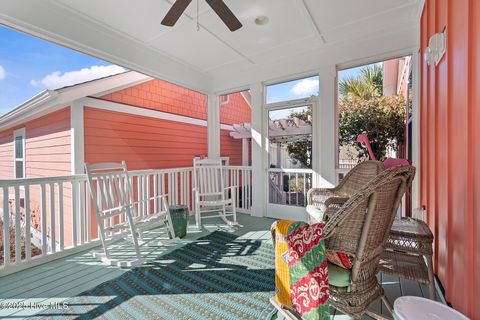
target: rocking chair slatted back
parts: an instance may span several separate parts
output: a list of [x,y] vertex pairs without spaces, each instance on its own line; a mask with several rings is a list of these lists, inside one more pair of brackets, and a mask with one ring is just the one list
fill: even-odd
[[223,173],[222,164],[220,159],[199,159],[201,160],[194,159],[194,174],[193,185],[198,191],[201,196],[205,196],[222,195],[224,192],[224,180]]
[[[237,186],[232,186],[225,189],[225,184],[223,168],[221,159],[199,159],[195,158],[193,162],[194,169],[193,172],[193,191],[195,202],[195,218],[197,227],[201,229],[201,222],[202,218],[212,218],[219,217],[225,222],[230,225],[237,224],[236,219],[236,207],[235,200],[237,192]],[[227,216],[233,216],[233,222],[228,220]],[[202,212],[211,214],[207,216],[202,217]],[[210,215],[214,212],[219,213],[216,215]],[[231,213],[227,213],[227,207]]]

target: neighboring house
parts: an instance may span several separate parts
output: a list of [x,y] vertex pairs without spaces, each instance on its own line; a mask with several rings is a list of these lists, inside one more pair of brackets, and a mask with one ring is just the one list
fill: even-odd
[[[134,72],[130,71],[124,73],[54,90],[44,91],[18,107],[0,117],[0,179],[64,176],[83,173],[83,162],[89,163],[126,161],[129,170],[191,167],[193,158],[207,154],[207,97],[203,94]],[[234,131],[233,125],[251,121],[251,110],[246,93],[229,94],[227,101],[222,101],[220,110],[221,126],[221,157],[229,157],[229,165],[242,165],[242,152],[250,152],[242,146],[242,140],[231,137],[230,132]],[[32,226],[40,228],[39,214],[40,194],[38,186],[30,189]],[[64,195],[65,225],[69,227],[71,186],[64,185]]]

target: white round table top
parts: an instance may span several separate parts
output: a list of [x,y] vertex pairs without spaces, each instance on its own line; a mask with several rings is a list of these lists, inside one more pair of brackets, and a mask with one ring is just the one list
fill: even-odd
[[459,312],[439,302],[424,298],[412,296],[404,296],[395,300],[394,305],[394,318],[397,320],[444,320],[468,320],[468,318]]

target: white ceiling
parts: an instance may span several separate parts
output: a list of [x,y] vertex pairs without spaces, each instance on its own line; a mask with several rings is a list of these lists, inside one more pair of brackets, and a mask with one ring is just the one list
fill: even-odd
[[[199,0],[199,16],[200,30],[197,32],[196,1],[192,1],[188,9],[173,28],[160,25],[161,21],[174,0],[43,0],[40,5],[37,0],[7,0],[5,6],[0,8],[0,21],[25,31],[33,33],[114,62],[144,72],[164,66],[164,70],[152,71],[153,75],[163,75],[169,80],[188,85],[188,80],[175,79],[175,70],[197,80],[210,79],[229,70],[253,70],[294,58],[306,52],[319,52],[328,48],[396,32],[418,24],[419,0],[224,0],[243,24],[242,28],[232,34],[203,0]],[[269,23],[258,27],[254,22],[255,18],[264,15],[269,18]],[[55,19],[56,14],[67,20]],[[50,17],[42,17],[42,11]],[[65,21],[72,21],[68,26]],[[154,65],[156,59],[159,65]]]

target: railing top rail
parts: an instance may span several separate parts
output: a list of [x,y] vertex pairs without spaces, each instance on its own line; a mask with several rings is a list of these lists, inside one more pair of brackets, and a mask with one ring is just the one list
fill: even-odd
[[62,176],[46,177],[40,177],[21,179],[0,179],[0,187],[11,187],[20,186],[33,185],[64,182],[79,181],[86,181],[86,175],[81,174],[79,175]]
[[230,165],[226,166],[223,166],[224,169],[239,170],[251,170],[252,168],[252,166],[235,166]]
[[[11,187],[33,185],[46,184],[50,183],[71,182],[79,182],[88,180],[86,174],[78,174],[76,175],[62,176],[44,177],[40,177],[20,179],[0,179],[0,187]],[[134,176],[154,174],[170,173],[179,172],[191,172],[193,169],[193,167],[183,167],[179,168],[157,169],[133,170],[129,171],[129,176]],[[252,166],[224,166],[225,169],[236,170],[251,170]]]
[[291,173],[313,173],[313,170],[311,169],[295,169],[277,168],[269,168],[268,171],[270,172],[274,172]]

